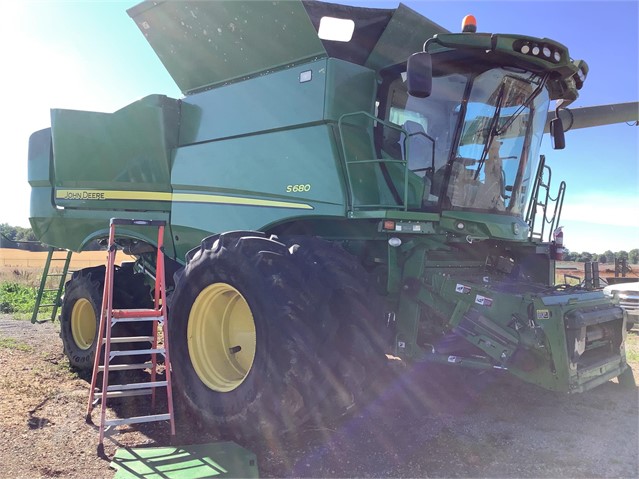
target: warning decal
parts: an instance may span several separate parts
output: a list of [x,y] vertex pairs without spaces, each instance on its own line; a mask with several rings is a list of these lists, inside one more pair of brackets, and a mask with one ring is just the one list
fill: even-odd
[[477,294],[479,295],[476,295],[475,303],[486,307],[491,307],[493,303],[493,299]]

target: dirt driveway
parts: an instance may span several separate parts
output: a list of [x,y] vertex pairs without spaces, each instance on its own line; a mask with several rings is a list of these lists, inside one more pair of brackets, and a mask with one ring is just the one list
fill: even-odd
[[[614,380],[586,394],[567,397],[554,394],[502,377],[483,374],[470,384],[442,370],[419,366],[388,386],[387,392],[375,404],[339,424],[320,430],[304,430],[298,437],[267,444],[256,442],[243,445],[257,454],[261,477],[639,477],[639,397],[636,390],[623,389]],[[33,325],[23,321],[15,321],[4,315],[0,320],[0,477],[113,477],[107,461],[96,457],[97,430],[83,421],[89,387],[86,381],[69,371],[55,325]],[[131,446],[168,444],[168,428],[160,424],[141,427],[113,437],[119,444]],[[182,444],[214,440],[187,424],[178,424]],[[629,333],[635,359],[639,350],[639,335],[636,329]],[[118,444],[107,440],[106,452],[112,455]],[[639,371],[639,362],[633,361],[634,370]]]

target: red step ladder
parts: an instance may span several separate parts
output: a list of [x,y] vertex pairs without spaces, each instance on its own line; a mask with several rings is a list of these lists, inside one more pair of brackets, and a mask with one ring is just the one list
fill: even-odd
[[[158,220],[134,220],[113,218],[110,222],[107,263],[96,351],[86,418],[91,423],[91,412],[99,402],[101,406],[99,430],[100,432],[98,450],[99,454],[104,455],[103,439],[106,429],[120,425],[169,420],[170,424],[171,436],[175,436],[175,428],[171,384],[171,375],[165,289],[165,274],[163,248],[165,222]],[[116,251],[115,236],[115,226],[149,226],[158,228],[157,255],[155,278],[154,305],[153,309],[113,309],[113,287]],[[153,414],[124,418],[107,418],[107,399],[151,395],[151,411],[155,408],[156,388],[166,388],[168,412],[161,414]],[[152,321],[153,334],[149,336],[112,337],[112,327],[120,322]],[[147,369],[151,370],[150,381],[125,384],[109,384],[109,373],[118,371]],[[151,355],[151,361],[128,364],[109,364],[117,356],[131,356],[135,357]],[[111,349],[112,344],[148,342],[151,348],[120,351]],[[158,354],[164,355],[165,381],[156,381]],[[102,372],[102,387],[97,389],[97,377]],[[158,328],[162,328],[162,344],[158,344]]]

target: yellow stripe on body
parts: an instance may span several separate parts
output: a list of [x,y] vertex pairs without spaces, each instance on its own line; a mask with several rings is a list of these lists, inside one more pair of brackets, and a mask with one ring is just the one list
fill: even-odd
[[261,206],[285,208],[308,209],[314,209],[311,205],[299,203],[294,203],[270,200],[261,200],[249,198],[217,195],[198,194],[178,193],[173,193],[173,201],[190,202],[219,203],[253,206]]
[[167,201],[224,204],[301,209],[314,209],[311,205],[300,203],[296,203],[280,201],[255,199],[251,198],[218,195],[145,191],[113,190],[94,190],[74,189],[56,190],[56,199],[73,201],[82,200],[102,201],[107,200],[132,200],[155,201]]

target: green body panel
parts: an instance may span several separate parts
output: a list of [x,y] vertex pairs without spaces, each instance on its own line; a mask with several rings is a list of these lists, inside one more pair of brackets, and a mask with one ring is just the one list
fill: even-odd
[[[436,177],[434,137],[430,164],[409,168],[412,141],[419,131],[408,131],[408,122],[420,118],[391,119],[389,92],[397,92],[398,106],[409,101],[407,93],[389,86],[399,79],[407,57],[435,34],[433,51],[452,72],[475,69],[473,60],[490,74],[509,64],[509,76],[528,67],[547,97],[575,98],[577,90],[574,74],[578,69],[562,45],[540,38],[563,53],[559,61],[525,56],[517,46],[531,37],[502,34],[491,39],[482,34],[452,34],[404,6],[392,11],[339,6],[337,12],[354,17],[355,29],[352,42],[331,42],[317,38],[317,23],[335,7],[323,2],[146,2],[128,11],[187,97],[178,101],[155,94],[112,113],[52,110],[52,127],[31,135],[28,166],[31,191],[31,225],[41,242],[80,252],[90,240],[107,237],[111,217],[166,221],[165,254],[183,265],[186,253],[210,235],[235,230],[258,230],[281,235],[306,234],[336,241],[361,260],[385,300],[387,322],[394,330],[393,352],[406,360],[433,361],[476,368],[504,368],[525,380],[556,391],[580,392],[620,374],[625,368],[623,317],[600,293],[563,291],[554,287],[553,244],[533,237],[522,212],[451,202],[440,187],[438,203],[430,198]],[[433,101],[432,116],[445,115],[447,131],[440,138],[462,137],[464,103],[471,91],[457,104],[448,98]],[[521,199],[536,186],[522,166],[500,185],[503,198],[516,198],[515,178],[522,180]],[[136,244],[130,239],[156,244],[144,228],[124,227],[117,230],[121,244]],[[482,114],[468,130],[480,147],[490,133],[475,134],[491,118]],[[490,116],[497,107],[506,83],[482,104]],[[451,181],[457,156],[451,148],[442,182]],[[517,137],[531,120],[526,112],[505,139]],[[486,154],[462,167],[476,167],[474,181],[479,179]],[[459,77],[443,88],[458,89]]]
[[[177,128],[179,116],[177,101],[160,95],[153,95],[142,99],[112,114],[65,110],[52,110],[52,128],[35,133],[30,140],[29,167],[29,180],[32,187],[31,200],[31,223],[41,242],[79,252],[91,240],[107,235],[109,218],[120,217],[168,220],[171,199],[170,174],[171,151],[177,144]],[[142,231],[131,235],[152,243],[156,240]],[[173,251],[170,240],[166,245],[168,251]]]
[[[244,229],[266,229],[279,223],[314,216],[344,218],[346,205],[345,192],[331,125],[318,124],[308,127],[247,136],[216,142],[211,142],[177,148],[172,177],[174,194],[201,194],[222,196],[217,203],[172,202],[171,220],[178,256],[199,244],[200,240],[211,233]],[[241,198],[251,203],[240,206],[229,202]],[[300,185],[302,190],[294,193],[293,188]],[[271,202],[280,202],[279,206],[271,206]],[[194,177],[193,172],[201,172]]]
[[139,27],[182,92],[186,94],[227,81],[241,78],[269,69],[273,69],[327,54],[301,2],[288,1],[250,2],[222,1],[210,2],[145,2],[127,11]]
[[[347,194],[333,125],[342,114],[352,110],[372,110],[375,96],[375,73],[369,69],[336,59],[325,59],[254,78],[254,94],[265,101],[256,104],[253,96],[241,95],[243,83],[192,95],[180,103],[162,96],[147,97],[112,114],[58,110],[52,112],[52,148],[46,132],[33,137],[30,164],[32,222],[41,239],[49,244],[79,250],[90,241],[105,234],[107,221],[114,216],[143,217],[166,220],[172,212],[173,236],[167,228],[167,252],[171,251],[171,238],[175,239],[178,261],[206,235],[236,229],[263,229],[304,216],[342,217],[346,215]],[[311,71],[311,81],[299,83],[300,73]],[[154,244],[154,238],[142,236],[144,240]],[[360,86],[356,94],[351,94],[356,84]],[[50,176],[55,179],[52,192]]]
[[[323,120],[326,78],[326,59],[251,79],[250,95],[246,94],[247,84],[237,83],[189,96],[184,99],[182,121],[180,127],[180,145],[185,145],[269,130],[280,129]],[[299,78],[301,72],[310,70],[313,74],[312,80],[301,84]]]
[[[520,218],[477,213],[477,212],[448,211],[442,214],[440,225],[445,230],[461,235],[467,234],[471,239],[485,239],[489,238],[502,239],[507,239],[513,241],[527,241],[529,234],[529,227],[527,223]],[[460,228],[461,224],[464,228]]]
[[[82,188],[112,188],[114,184],[135,184],[135,189],[141,191],[169,191],[170,150],[177,145],[178,106],[176,101],[163,96],[153,95],[138,101],[112,114],[55,109],[51,113],[53,155],[65,161],[54,161],[55,189]],[[78,207],[83,205],[80,199]]]

